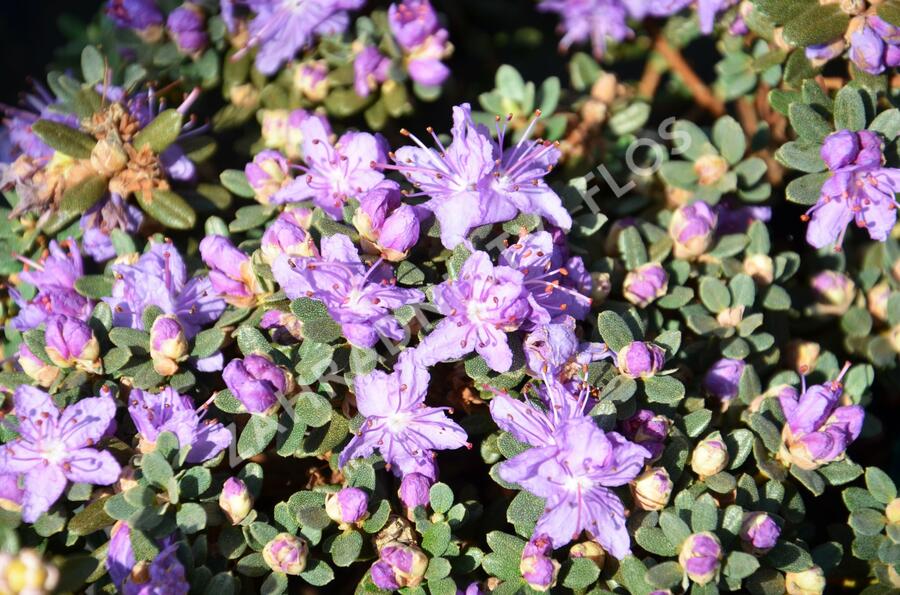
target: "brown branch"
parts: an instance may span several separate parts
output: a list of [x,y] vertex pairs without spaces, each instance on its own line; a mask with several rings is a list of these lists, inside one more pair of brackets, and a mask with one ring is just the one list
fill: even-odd
[[693,95],[696,103],[717,117],[725,115],[726,111],[724,102],[713,94],[709,88],[699,77],[685,60],[680,51],[669,44],[663,35],[657,34],[654,43],[654,49],[661,54],[673,71],[681,78]]
[[653,63],[652,56],[647,62],[644,71],[637,88],[637,92],[638,96],[652,101],[661,80],[662,73]]

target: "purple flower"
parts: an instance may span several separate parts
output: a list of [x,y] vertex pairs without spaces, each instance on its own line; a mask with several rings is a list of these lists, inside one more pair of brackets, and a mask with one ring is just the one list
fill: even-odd
[[130,527],[125,521],[117,521],[112,527],[110,534],[110,539],[105,562],[111,579],[114,585],[121,591],[125,580],[129,578],[136,562],[130,538]]
[[277,150],[267,149],[256,154],[251,162],[246,165],[244,170],[248,183],[254,191],[256,200],[263,204],[269,204],[270,198],[292,182],[290,171],[290,165],[287,159]]
[[447,407],[428,407],[424,402],[430,377],[427,369],[417,363],[412,351],[405,351],[400,356],[393,372],[388,374],[377,370],[354,378],[354,390],[358,410],[366,419],[359,431],[341,452],[339,462],[342,468],[350,459],[367,457],[377,449],[396,475],[401,476],[411,473],[418,473],[434,479],[437,473],[434,451],[469,447],[465,431],[446,415]]
[[257,279],[249,256],[234,246],[228,238],[218,235],[212,235],[204,238],[200,243],[199,248],[201,256],[204,262],[210,269],[209,277],[212,293],[222,298],[228,303],[240,308],[250,307],[256,303],[257,297],[262,291],[260,284]]
[[8,511],[17,512],[21,510],[25,495],[25,492],[19,484],[19,474],[3,473],[0,476],[0,509]]
[[75,290],[75,282],[83,276],[83,261],[76,242],[71,238],[59,244],[54,239],[49,242],[48,253],[36,262],[19,257],[28,267],[18,276],[21,280],[34,286],[37,290],[37,294],[32,300],[24,300],[17,291],[10,288],[10,292],[20,309],[19,313],[12,321],[15,328],[20,331],[32,329],[43,323],[52,315],[64,315],[83,320],[88,319],[94,304]]
[[78,128],[78,117],[52,108],[59,101],[43,84],[34,84],[30,92],[23,94],[20,104],[16,106],[0,105],[0,112],[4,117],[0,126],[0,136],[6,137],[9,143],[9,155],[4,155],[5,151],[0,151],[0,162],[13,162],[21,153],[32,159],[52,158],[54,150],[44,143],[33,131],[32,126],[39,118],[61,123]]
[[753,553],[762,554],[774,547],[779,539],[781,532],[781,528],[778,524],[769,514],[762,512],[753,512],[745,514],[740,532],[740,536],[744,546]]
[[163,15],[157,6],[155,0],[108,0],[106,7],[106,13],[118,27],[131,29],[149,35],[153,30],[161,27],[163,23]]
[[45,333],[46,353],[52,363],[61,368],[69,368],[73,367],[86,372],[97,374],[102,371],[102,365],[100,359],[100,346],[90,327],[80,320],[62,315],[57,315],[47,320]]
[[872,240],[884,241],[897,221],[895,194],[900,191],[900,169],[883,167],[884,162],[882,139],[878,133],[867,130],[856,132],[842,130],[831,134],[826,138],[821,150],[821,155],[833,175],[824,183],[818,202],[803,215],[804,220],[811,220],[806,235],[807,242],[817,249],[832,243],[842,244],[847,225],[852,221],[856,221],[857,227],[866,228]]
[[235,477],[229,477],[224,483],[218,502],[221,509],[226,514],[233,525],[239,524],[249,513],[252,509],[253,503],[253,498],[244,481]]
[[406,62],[409,75],[414,82],[424,86],[437,86],[442,84],[450,74],[450,70],[442,61],[452,51],[452,47],[448,42],[448,34],[446,30],[440,29],[433,35],[427,38],[425,42],[415,48],[407,55]]
[[155,371],[163,376],[171,376],[178,372],[180,363],[188,359],[189,347],[182,328],[176,317],[163,315],[156,318],[150,330],[150,355]]
[[641,308],[645,308],[655,300],[666,295],[668,288],[668,275],[663,267],[658,263],[647,263],[628,273],[623,283],[623,296],[631,303]]
[[341,489],[335,493],[329,495],[326,500],[325,507],[326,512],[331,519],[336,522],[343,525],[351,525],[360,521],[366,517],[369,499],[368,495],[362,489],[351,487]]
[[318,103],[324,101],[328,94],[330,82],[328,79],[329,69],[327,62],[324,60],[309,60],[300,64],[295,71],[294,80],[294,87],[303,93],[304,96],[311,101]]
[[398,185],[394,181],[384,180],[361,198],[359,207],[353,215],[352,222],[361,236],[363,248],[368,252],[379,254],[389,261],[396,262],[404,259],[411,247],[418,242],[420,234],[420,215],[417,208],[403,203],[403,196]]
[[844,274],[834,271],[826,270],[817,274],[811,279],[810,284],[816,299],[816,308],[820,313],[842,315],[848,310],[856,296],[856,287],[854,282]]
[[565,383],[583,374],[583,368],[592,362],[613,357],[614,353],[602,343],[594,343],[580,342],[575,333],[575,320],[568,316],[561,323],[540,325],[528,335],[523,343],[527,369],[533,375],[542,379],[545,375]]
[[322,238],[321,258],[292,258],[285,255],[278,258],[271,268],[275,278],[290,298],[308,297],[323,302],[334,320],[340,324],[345,337],[351,344],[362,347],[371,347],[377,342],[379,335],[395,340],[403,339],[403,330],[398,321],[391,315],[392,311],[402,306],[424,301],[424,294],[418,290],[397,287],[392,269],[381,260],[367,268],[360,259],[357,250],[348,237],[341,233]]
[[280,255],[311,257],[317,257],[319,253],[312,237],[308,232],[309,222],[312,212],[304,208],[283,211],[267,228],[262,237],[260,249],[264,261],[271,265],[275,262]]
[[717,15],[738,2],[740,0],[697,0],[697,11],[701,32],[709,36],[712,33],[715,25]]
[[135,234],[141,226],[144,220],[144,215],[140,208],[124,201],[121,195],[112,193],[96,203],[81,216],[80,225],[83,232],[83,238],[82,242],[85,252],[97,262],[104,262],[116,256],[116,252],[111,239],[111,233],[117,229],[131,235]]
[[308,544],[304,539],[285,532],[278,535],[265,545],[263,552],[263,559],[273,571],[291,575],[300,575],[307,566]]
[[300,2],[293,0],[247,0],[247,4],[257,14],[249,24],[249,36],[248,47],[258,46],[259,50],[255,59],[256,68],[265,75],[273,75],[282,64],[292,59],[298,51],[310,45],[315,36],[339,34],[346,30],[349,23],[348,10],[359,9],[366,0],[307,0]]
[[552,322],[561,322],[567,315],[582,321],[590,311],[592,281],[584,266],[582,259],[578,256],[568,257],[563,246],[555,244],[550,233],[541,231],[521,237],[500,254],[499,264],[520,271],[523,276],[523,284],[530,293],[529,301],[532,307],[532,313],[528,320],[529,326]]
[[428,0],[406,0],[391,4],[388,11],[388,22],[392,33],[401,47],[407,50],[411,50],[425,42],[428,36],[432,34],[439,26],[436,13]]
[[330,124],[325,116],[308,112],[302,109],[289,110],[285,109],[268,109],[260,111],[262,139],[265,147],[279,150],[290,159],[300,159],[303,155],[303,144],[305,136],[301,125],[308,119],[318,120],[326,135],[322,138],[328,139],[332,133]]
[[216,296],[207,276],[188,278],[185,263],[175,247],[171,243],[151,241],[150,248],[133,264],[117,264],[112,267],[116,277],[111,296],[103,299],[113,308],[113,325],[144,330],[142,316],[147,307],[153,305],[161,309],[164,314],[174,315],[184,330],[186,337],[191,338],[203,327],[216,321],[225,309],[225,303]]
[[199,55],[208,45],[209,39],[205,29],[205,17],[201,8],[192,2],[186,2],[169,14],[166,25],[169,33],[182,53],[190,55]]
[[399,498],[407,508],[425,507],[430,504],[430,489],[435,480],[420,473],[406,473],[402,478],[398,492]]
[[627,438],[645,448],[651,453],[651,460],[657,460],[665,448],[665,443],[672,422],[666,416],[655,414],[652,410],[642,409],[637,412],[630,418],[620,423],[620,429]]
[[744,205],[726,198],[714,208],[717,218],[716,234],[721,235],[740,233],[745,233],[753,221],[770,222],[772,215],[771,207]]
[[628,441],[615,432],[603,433],[589,417],[577,417],[563,421],[553,434],[551,444],[536,446],[501,464],[499,474],[504,481],[515,483],[536,496],[546,499],[545,509],[534,530],[534,535],[547,534],[555,548],[563,546],[585,530],[618,560],[630,553],[630,538],[625,525],[625,511],[620,499],[610,488],[627,484],[639,474],[650,453],[642,447]]
[[627,19],[633,15],[629,14],[628,5],[634,3],[623,0],[541,0],[537,10],[558,13],[561,19],[560,30],[564,33],[559,45],[562,50],[567,51],[572,44],[591,41],[594,54],[599,60],[605,54],[608,40],[621,42],[632,37],[634,32],[627,26]]
[[710,367],[703,379],[703,386],[710,394],[723,401],[729,401],[738,395],[740,382],[745,366],[745,362],[741,360],[722,358]]
[[458,278],[445,281],[433,289],[433,301],[438,310],[445,316],[423,340],[417,351],[421,363],[427,367],[437,362],[461,358],[474,350],[483,357],[490,368],[499,372],[508,371],[512,364],[512,352],[508,344],[506,333],[518,329],[526,320],[531,311],[528,293],[524,285],[524,274],[505,266],[493,266],[487,253],[478,251],[471,255],[462,266]]
[[702,532],[690,535],[682,544],[679,556],[679,562],[690,580],[702,586],[713,580],[718,574],[721,560],[723,556],[721,544],[716,536],[710,532]]
[[780,456],[785,462],[795,465],[802,469],[814,469],[842,458],[848,446],[859,436],[865,414],[859,405],[838,406],[843,391],[841,381],[849,367],[848,363],[837,378],[829,383],[805,387],[805,380],[800,394],[795,390],[784,390],[778,397],[787,422],[782,433],[783,444]]
[[[190,589],[190,585],[187,581],[184,567],[177,557],[178,544],[174,542],[162,549],[148,566],[145,562],[138,563],[124,580],[120,590],[125,595],[156,595],[160,594],[173,595],[187,595]],[[126,531],[124,536],[129,539],[130,531]]]
[[873,75],[879,75],[887,69],[900,65],[900,28],[890,24],[877,16],[873,15],[864,18],[861,25],[854,30],[849,36],[850,51],[849,57],[859,69]]
[[526,544],[522,552],[519,569],[525,582],[533,589],[541,592],[545,592],[555,585],[560,565],[557,561],[552,558],[553,544],[548,536],[535,534]]
[[242,359],[234,359],[227,364],[222,374],[223,379],[226,385],[236,399],[241,402],[249,413],[259,413],[266,414],[278,408],[280,398],[292,391],[294,385],[292,375],[263,355],[251,354]]
[[528,140],[537,118],[532,122],[520,141],[510,148],[504,148],[506,132],[498,127],[498,141],[493,139],[485,126],[473,123],[469,103],[453,108],[453,142],[446,148],[432,131],[438,150],[427,148],[416,136],[404,131],[418,147],[400,147],[393,156],[396,165],[381,164],[382,168],[399,170],[421,192],[412,196],[427,196],[431,199],[421,206],[435,213],[440,224],[442,244],[449,249],[465,241],[469,231],[479,226],[513,220],[520,212],[540,215],[556,226],[568,230],[571,226],[571,218],[558,195],[542,180],[561,156],[554,143]]
[[640,341],[633,341],[623,347],[616,355],[616,364],[620,373],[630,378],[648,378],[656,375],[661,369],[665,363],[665,349],[651,343]]
[[382,547],[379,554],[379,560],[371,567],[371,574],[374,584],[383,590],[396,590],[402,587],[416,587],[421,583],[429,562],[427,555],[415,545],[409,545],[395,541],[387,544]]
[[667,506],[673,490],[674,485],[665,467],[648,469],[634,480],[632,484],[632,490],[636,504],[643,510],[650,511],[657,511],[662,510]]
[[680,207],[672,216],[668,231],[674,243],[673,251],[676,258],[681,259],[693,259],[703,254],[711,244],[717,224],[717,215],[704,201],[699,201]]
[[60,498],[68,482],[110,485],[118,480],[122,468],[110,453],[92,448],[104,435],[114,417],[116,405],[111,397],[85,398],[60,411],[47,393],[29,386],[19,386],[12,395],[19,437],[0,446],[0,466],[5,472],[24,475],[24,495],[22,517],[25,522],[32,523]]
[[335,219],[343,220],[343,207],[350,198],[358,200],[382,181],[385,176],[371,165],[385,160],[386,152],[382,138],[367,133],[345,132],[333,146],[329,139],[330,132],[320,118],[308,117],[298,125],[302,136],[302,143],[305,166],[296,166],[304,173],[271,197],[270,203],[281,204],[312,199],[314,203]]
[[366,97],[382,83],[389,79],[389,72],[391,64],[390,59],[380,53],[377,47],[369,46],[359,52],[356,56],[353,63],[355,80],[354,87],[355,93],[361,97]]
[[199,463],[212,459],[231,444],[232,438],[231,432],[215,420],[203,419],[206,411],[198,412],[189,396],[181,395],[169,386],[157,393],[152,393],[138,389],[132,389],[128,399],[128,410],[140,436],[140,448],[142,452],[150,452],[155,449],[155,444],[161,432],[171,432],[178,438],[180,447],[190,446],[186,461],[190,463]]

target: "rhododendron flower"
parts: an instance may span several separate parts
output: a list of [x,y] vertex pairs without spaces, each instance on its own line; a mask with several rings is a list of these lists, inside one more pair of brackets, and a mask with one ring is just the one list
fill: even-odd
[[83,261],[76,242],[71,238],[61,243],[51,240],[47,254],[36,262],[21,258],[27,266],[26,270],[18,275],[21,280],[37,287],[37,294],[32,300],[26,300],[13,288],[9,292],[21,310],[12,322],[16,329],[22,331],[37,327],[53,315],[64,315],[74,318],[84,320],[88,318],[94,304],[75,290],[75,284],[84,274]]

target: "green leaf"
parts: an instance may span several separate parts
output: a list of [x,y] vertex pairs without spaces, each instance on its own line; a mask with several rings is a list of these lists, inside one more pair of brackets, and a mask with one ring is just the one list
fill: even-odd
[[305,571],[300,574],[301,578],[311,585],[316,586],[323,586],[334,580],[334,572],[328,564],[320,560],[314,560],[308,561]]
[[826,119],[810,106],[804,103],[797,102],[792,104],[789,109],[789,118],[791,124],[801,138],[807,142],[817,142],[821,143],[834,130],[832,126]]
[[846,484],[854,480],[864,473],[862,467],[845,457],[844,459],[836,461],[818,469],[818,472],[827,480],[829,484],[834,486]]
[[31,129],[42,141],[53,149],[76,159],[89,159],[97,141],[92,136],[61,123],[49,120],[40,119],[32,124]]
[[298,353],[300,357],[300,361],[295,368],[297,372],[296,381],[298,385],[303,386],[310,385],[321,377],[329,367],[333,359],[335,348],[325,343],[321,343],[305,338]]
[[444,522],[437,522],[428,527],[423,533],[422,542],[423,549],[435,556],[441,556],[446,550],[450,543],[451,535],[451,529],[448,523]]
[[124,327],[115,327],[109,331],[109,338],[112,343],[118,347],[125,348],[137,348],[145,352],[149,350],[150,337],[148,333],[141,330]]
[[635,533],[635,540],[642,548],[656,555],[667,557],[676,555],[678,551],[677,546],[668,539],[662,529],[655,527],[639,527]]
[[729,554],[724,567],[724,572],[727,577],[735,579],[743,579],[754,573],[760,566],[759,562],[755,556],[743,552],[735,551]]
[[272,416],[253,414],[247,424],[242,431],[237,444],[237,450],[238,454],[241,458],[248,459],[262,452],[270,443],[274,437],[278,428],[278,424],[276,418]]
[[789,142],[781,146],[775,154],[775,159],[784,166],[806,173],[817,173],[823,171],[826,167],[825,163],[820,154],[821,144],[799,140]]
[[154,451],[143,456],[141,460],[141,469],[145,477],[155,485],[165,488],[174,475],[172,468],[162,455],[158,452]]
[[598,328],[601,336],[609,348],[617,352],[626,345],[635,340],[628,326],[620,316],[611,310],[602,311],[598,316]]
[[239,348],[244,356],[255,354],[268,354],[271,350],[271,346],[268,341],[259,330],[253,327],[244,325],[237,329],[236,335]]
[[687,539],[691,532],[690,527],[676,514],[668,510],[660,512],[659,523],[661,529],[672,544],[678,547]]
[[827,173],[814,173],[805,175],[790,182],[785,190],[788,201],[803,205],[813,205],[820,199],[822,187],[831,174]]
[[84,536],[93,533],[113,524],[115,520],[105,512],[105,504],[109,497],[101,497],[89,504],[84,509],[73,516],[68,524],[68,530],[75,535]]
[[685,395],[685,387],[680,381],[671,376],[662,376],[658,375],[644,379],[644,386],[645,392],[649,401],[661,403],[674,404],[681,400]]
[[746,140],[744,132],[741,126],[735,119],[730,116],[725,116],[717,120],[712,130],[713,140],[723,157],[732,165],[736,165],[742,158],[746,150]]
[[717,279],[710,277],[703,277],[700,282],[699,291],[701,300],[708,310],[717,314],[727,308],[731,305],[731,295],[726,285]]
[[839,4],[813,4],[809,8],[786,23],[783,30],[783,40],[789,44],[803,48],[813,45],[828,43],[843,37],[849,24],[849,16],[842,11]]
[[702,434],[708,426],[712,418],[712,411],[705,409],[701,409],[684,416],[683,420],[687,435],[691,437],[695,438]]
[[691,511],[691,524],[693,532],[713,531],[718,527],[718,516],[716,503],[708,493],[706,493],[696,500]]
[[232,169],[227,169],[220,174],[219,178],[222,185],[229,191],[238,196],[245,198],[254,198],[255,192],[249,183],[244,172],[240,170]]
[[176,141],[181,132],[183,120],[183,115],[174,109],[169,109],[162,112],[144,128],[135,135],[133,143],[136,148],[140,149],[146,146],[155,153],[159,154]]
[[320,343],[328,343],[342,336],[341,327],[333,320],[324,303],[308,298],[299,298],[291,302],[291,311],[304,323],[303,330],[304,337]]
[[[518,103],[524,99],[525,93],[525,84],[524,80],[517,70],[512,66],[505,64],[499,67],[496,73],[495,81],[496,87],[506,99],[510,99]],[[493,114],[497,116],[503,114]]]
[[870,536],[878,535],[883,531],[886,521],[885,516],[879,511],[867,508],[864,508],[851,513],[849,519],[849,523],[856,534]]
[[600,569],[594,561],[587,558],[576,558],[563,565],[560,571],[560,575],[559,579],[564,587],[575,590],[581,590],[585,589],[595,582],[600,574]]
[[900,1],[896,0],[886,0],[878,6],[877,13],[878,16],[889,23],[895,26],[900,26]]
[[794,477],[812,493],[816,496],[823,494],[825,490],[825,483],[821,476],[815,471],[802,469],[796,466],[791,466],[790,473]]
[[433,510],[438,513],[444,513],[449,510],[453,503],[454,498],[452,490],[445,483],[439,482],[431,486],[429,494],[430,496],[430,503]]
[[625,261],[625,265],[629,270],[633,270],[647,262],[647,252],[638,230],[636,226],[628,226],[620,234],[618,240],[619,247]]
[[221,330],[216,328],[212,328],[199,332],[194,339],[194,345],[191,354],[193,357],[202,358],[208,357],[220,350],[225,340],[225,333]]
[[86,297],[97,300],[107,296],[111,295],[113,283],[112,279],[103,275],[84,275],[77,280],[75,284],[75,290],[80,294]]
[[75,213],[79,214],[85,212],[104,196],[108,189],[108,179],[98,175],[86,178],[71,188],[67,188],[60,202],[60,210],[69,213]]
[[187,534],[195,533],[204,529],[207,523],[207,517],[205,509],[199,504],[195,503],[184,503],[179,509],[176,514],[176,522],[180,530]]
[[104,59],[98,50],[94,46],[88,45],[82,50],[81,57],[81,68],[84,81],[87,85],[94,86],[104,81],[105,73],[106,69]]
[[779,570],[787,572],[797,572],[805,570],[812,566],[812,559],[810,555],[806,550],[795,544],[787,541],[779,541],[773,549],[769,551],[765,558],[769,564]]
[[324,397],[316,393],[307,391],[300,394],[294,406],[296,418],[308,426],[317,428],[325,426],[331,419],[333,410],[330,401]]
[[836,95],[834,105],[834,114],[835,126],[837,130],[848,129],[855,132],[866,129],[866,113],[864,101],[859,91],[851,86],[845,86],[840,89]]
[[683,571],[681,565],[675,561],[668,561],[655,565],[648,569],[646,579],[652,585],[664,589],[675,586],[682,581],[683,575]]
[[143,192],[137,192],[135,196],[138,203],[144,211],[163,225],[171,229],[186,230],[193,228],[196,222],[196,212],[181,196],[170,190],[154,189],[149,199]]
[[332,544],[330,549],[334,563],[340,567],[346,567],[351,565],[359,557],[363,544],[363,536],[357,531],[351,530],[336,536]]
[[874,498],[883,504],[890,504],[897,496],[897,490],[891,478],[883,471],[876,467],[868,467],[865,472],[865,477],[866,485],[869,491]]

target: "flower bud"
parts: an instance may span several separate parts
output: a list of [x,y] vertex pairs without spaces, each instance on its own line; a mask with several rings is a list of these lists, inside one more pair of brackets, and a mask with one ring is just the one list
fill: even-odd
[[605,563],[606,557],[606,551],[596,541],[586,541],[577,543],[570,548],[569,555],[572,559],[584,558],[589,559],[595,563],[598,567],[602,569]]
[[307,218],[308,209],[295,209],[283,213],[268,227],[262,237],[260,249],[263,261],[271,265],[277,257],[283,254],[290,256],[307,257],[317,256],[318,252],[313,239],[305,227],[298,224]]
[[190,56],[197,56],[205,50],[208,45],[209,41],[205,26],[205,16],[201,8],[192,2],[186,2],[169,14],[166,25],[169,35],[173,40],[181,53]]
[[404,259],[409,249],[418,241],[420,233],[419,219],[414,208],[402,203],[402,194],[397,184],[392,182],[383,182],[360,198],[360,205],[354,214],[352,221],[363,241],[363,247],[368,253],[380,254],[388,260],[396,262]]
[[646,378],[654,376],[662,367],[665,362],[665,351],[660,347],[653,344],[641,341],[633,341],[622,348],[617,355],[617,363],[620,373],[631,378]]
[[299,90],[308,100],[318,103],[323,101],[328,93],[329,87],[327,62],[323,60],[312,60],[301,63],[295,70],[293,80],[295,89]]
[[419,241],[420,229],[419,219],[413,207],[409,205],[400,205],[385,221],[379,235],[377,244],[383,257],[390,262],[398,262],[405,259],[410,249]]
[[19,477],[17,474],[5,473],[0,475],[0,510],[4,510],[12,512],[17,512],[21,511],[25,494],[24,489],[19,486]]
[[218,502],[220,507],[234,526],[238,524],[249,514],[253,506],[253,498],[248,489],[244,481],[235,477],[229,477],[225,482]]
[[648,469],[631,483],[635,501],[641,509],[648,511],[658,511],[664,509],[669,501],[674,485],[667,471],[664,467]]
[[364,491],[358,488],[348,487],[329,495],[326,500],[325,507],[326,512],[333,521],[342,525],[349,525],[357,523],[368,516],[367,510],[369,497]]
[[128,157],[123,148],[121,142],[110,137],[108,137],[97,142],[92,150],[90,159],[91,165],[97,172],[106,177],[111,177],[125,168],[128,162]]
[[387,590],[395,590],[404,587],[417,587],[422,581],[429,562],[427,555],[418,547],[398,542],[391,542],[381,547],[379,560],[372,567],[371,572],[373,581],[379,588]]
[[818,302],[818,311],[824,314],[842,315],[848,310],[854,299],[856,291],[855,283],[845,275],[834,271],[826,270],[816,275],[811,282],[812,288]]
[[533,589],[540,592],[546,592],[555,585],[560,566],[559,562],[552,558],[552,543],[547,535],[539,535],[532,538],[525,546],[522,553],[519,569],[525,582]]
[[59,570],[54,566],[45,562],[37,551],[32,549],[22,549],[16,554],[0,553],[0,593],[18,593],[32,595],[48,594],[53,592],[59,580]]
[[745,273],[753,278],[755,282],[761,285],[770,285],[774,279],[774,264],[772,258],[765,254],[754,254],[746,257],[743,263],[743,269]]
[[816,367],[818,358],[821,351],[821,346],[817,343],[809,341],[802,341],[798,340],[789,342],[786,348],[785,355],[787,365],[803,375],[807,374]]
[[886,282],[881,282],[870,289],[867,293],[867,307],[870,314],[876,319],[881,322],[886,322],[888,318],[888,304],[891,294],[890,285]]
[[61,372],[59,368],[53,365],[47,363],[36,356],[30,349],[25,342],[19,344],[17,355],[18,363],[24,373],[34,380],[41,386],[46,388],[52,385],[58,377]]
[[606,239],[604,243],[604,247],[605,251],[608,256],[616,256],[620,254],[619,243],[619,239],[623,231],[630,227],[634,227],[637,223],[635,219],[631,217],[625,217],[615,221],[608,230]]
[[249,413],[258,413],[267,414],[279,409],[279,398],[293,391],[293,378],[291,374],[275,364],[265,356],[255,354],[251,354],[242,359],[233,359],[225,368],[222,375],[226,385],[236,399],[241,402]]
[[769,514],[762,512],[752,512],[745,515],[740,532],[740,536],[743,543],[744,548],[752,553],[761,554],[766,552],[775,546],[781,533],[781,528]]
[[262,204],[269,204],[270,198],[292,181],[289,164],[287,160],[279,151],[270,149],[262,151],[255,156],[252,161],[246,165],[244,170],[248,183],[253,190],[256,200]]
[[681,259],[692,259],[704,254],[711,244],[717,221],[717,216],[705,202],[698,201],[689,205],[679,208],[672,216],[669,226],[669,234],[674,243],[673,251],[676,258]]
[[163,16],[154,0],[110,0],[107,5],[106,12],[114,23],[119,27],[133,29],[146,43],[154,43],[160,40],[162,33]]
[[100,351],[99,344],[90,327],[81,320],[62,315],[57,315],[47,321],[45,334],[46,352],[52,363],[62,368],[76,368],[83,371],[96,374],[101,372]]
[[415,543],[417,534],[410,521],[402,516],[391,514],[384,528],[379,531],[374,540],[375,547],[379,550],[386,545],[393,542],[408,543]]
[[710,154],[701,156],[695,161],[693,167],[694,171],[698,177],[698,183],[702,186],[711,186],[717,184],[728,171],[729,167],[728,163],[722,156]]
[[713,476],[721,472],[727,467],[729,460],[729,456],[727,448],[723,441],[718,437],[714,435],[705,439],[698,444],[694,450],[691,461],[691,468],[701,479]]
[[591,299],[594,304],[599,304],[606,300],[611,292],[612,287],[610,274],[607,272],[592,272],[590,275],[592,284],[590,295]]
[[202,260],[210,268],[209,279],[213,289],[228,303],[240,307],[249,307],[257,304],[257,298],[263,291],[249,256],[234,246],[230,239],[220,235],[208,235],[200,243],[199,248]]
[[741,378],[745,368],[745,361],[724,358],[717,361],[707,372],[703,380],[703,387],[713,396],[723,401],[729,401],[738,395]]
[[150,354],[154,369],[159,374],[163,376],[172,376],[178,371],[180,362],[187,360],[189,348],[182,326],[176,317],[171,315],[158,316],[150,329]]
[[657,299],[666,295],[668,288],[668,276],[664,268],[659,263],[647,263],[628,273],[623,284],[623,296],[631,303],[643,309]]
[[800,572],[785,572],[785,587],[787,595],[820,595],[825,592],[826,582],[824,572],[819,566],[815,565],[808,569]]
[[278,535],[265,545],[262,553],[265,562],[273,571],[291,575],[298,575],[302,573],[306,566],[308,550],[308,544],[304,539],[285,532]]
[[651,454],[651,461],[655,461],[663,453],[671,422],[665,415],[657,415],[652,410],[642,409],[630,418],[622,422],[621,427],[623,434],[632,441],[646,448]]
[[702,586],[714,580],[718,574],[722,557],[722,549],[718,538],[712,532],[703,532],[690,535],[682,544],[679,556],[679,562],[690,580]]
[[408,509],[412,509],[419,506],[426,507],[430,504],[430,489],[433,481],[425,475],[417,473],[410,473],[403,476],[398,493],[400,499]]
[[732,328],[736,327],[741,323],[745,309],[744,305],[739,305],[727,308],[726,308],[717,314],[716,319],[719,325],[726,328]]

